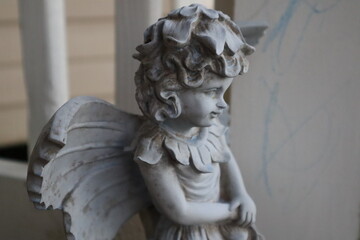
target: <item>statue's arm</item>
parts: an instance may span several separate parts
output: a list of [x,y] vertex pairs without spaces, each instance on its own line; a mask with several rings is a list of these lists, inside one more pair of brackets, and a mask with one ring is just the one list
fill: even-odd
[[229,210],[232,211],[235,209],[238,209],[239,213],[238,221],[240,225],[246,226],[254,223],[256,218],[256,208],[255,204],[252,199],[249,195],[245,187],[240,169],[229,147],[226,144],[226,150],[230,156],[230,161],[221,164],[221,172],[223,177],[222,181],[224,182],[222,184],[229,199],[230,203]]
[[239,167],[229,147],[226,147],[226,152],[230,155],[230,159],[228,162],[224,163],[221,164],[221,170],[223,178],[224,183],[223,184],[230,200],[230,202],[234,198],[247,194],[247,191],[243,181],[242,175]]
[[193,202],[187,201],[178,180],[172,165],[167,160],[165,156],[159,163],[152,165],[139,161],[137,161],[144,179],[149,191],[154,204],[160,212],[174,222],[183,225],[196,225],[233,220],[237,219],[237,211],[230,211],[229,203],[207,202]]

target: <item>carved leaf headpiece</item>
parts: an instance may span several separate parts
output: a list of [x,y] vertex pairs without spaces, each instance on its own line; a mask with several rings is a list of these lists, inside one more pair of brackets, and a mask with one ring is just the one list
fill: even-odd
[[[197,4],[192,4],[192,5],[175,10],[168,15],[164,24],[163,31],[163,35],[167,44],[171,45],[175,45],[178,47],[189,44],[192,33],[200,41],[208,46],[216,55],[221,55],[223,52],[226,45],[229,50],[229,55],[233,55],[241,50],[244,55],[249,55],[254,52],[254,48],[248,45],[245,41],[238,26],[230,20],[229,16],[219,11],[209,9]],[[213,24],[213,20],[218,20],[220,24]],[[179,25],[175,28],[173,25]],[[204,21],[205,18],[209,21]]]

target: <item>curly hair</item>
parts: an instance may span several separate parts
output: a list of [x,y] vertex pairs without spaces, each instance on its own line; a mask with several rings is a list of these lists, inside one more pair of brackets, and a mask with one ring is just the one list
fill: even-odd
[[248,62],[244,56],[252,54],[255,49],[247,44],[238,26],[225,14],[220,11],[208,9],[198,3],[172,11],[168,16],[160,19],[146,30],[144,34],[144,42],[135,49],[139,52],[133,56],[141,62],[140,66],[135,75],[136,91],[136,98],[139,106],[144,115],[156,121],[163,121],[167,118],[177,118],[181,112],[181,105],[177,97],[176,92],[184,88],[196,88],[202,85],[206,73],[211,72],[223,77],[234,77],[248,71]]

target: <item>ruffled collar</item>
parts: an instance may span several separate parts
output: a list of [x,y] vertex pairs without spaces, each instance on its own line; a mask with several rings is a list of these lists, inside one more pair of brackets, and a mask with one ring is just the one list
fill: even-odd
[[180,136],[162,126],[151,124],[151,130],[149,124],[142,129],[146,130],[146,134],[142,136],[135,154],[135,158],[150,164],[156,164],[161,158],[165,150],[171,155],[174,160],[183,165],[191,165],[200,172],[205,173],[213,172],[213,168],[212,163],[215,162],[219,163],[222,162],[227,162],[229,159],[229,154],[227,153],[223,135],[225,134],[227,128],[219,123],[212,126],[211,127],[201,128],[199,134],[189,139]]

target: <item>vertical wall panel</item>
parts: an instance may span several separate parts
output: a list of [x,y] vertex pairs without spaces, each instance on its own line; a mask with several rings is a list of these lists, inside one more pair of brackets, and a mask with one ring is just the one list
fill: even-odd
[[356,0],[342,1],[325,1],[277,0],[271,1],[255,0],[253,1],[236,1],[235,15],[238,20],[268,21],[269,28],[253,56],[250,57],[250,73],[234,81],[232,99],[232,146],[239,161],[248,189],[258,206],[258,226],[268,239],[314,240],[319,239],[335,240],[340,239],[359,239],[360,181],[360,80],[360,30],[360,2]]

